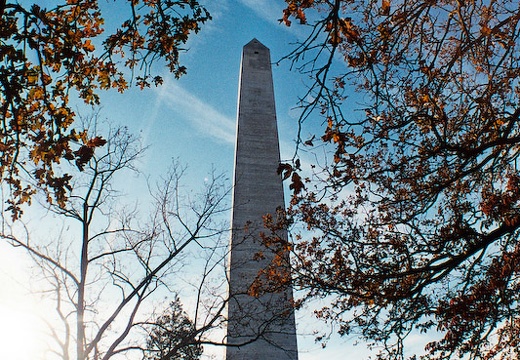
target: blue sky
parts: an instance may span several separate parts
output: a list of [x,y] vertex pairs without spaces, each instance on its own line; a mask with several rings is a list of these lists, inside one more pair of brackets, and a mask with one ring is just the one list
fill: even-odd
[[[177,81],[164,70],[162,74],[165,82],[162,86],[144,91],[132,89],[123,94],[111,93],[103,99],[102,117],[116,119],[136,130],[143,132],[145,143],[151,146],[147,157],[152,169],[156,169],[165,154],[186,159],[198,166],[213,163],[220,168],[232,170],[238,78],[242,46],[255,37],[270,48],[272,61],[280,59],[290,48],[288,44],[296,41],[298,30],[277,23],[283,8],[283,1],[254,1],[250,0],[226,1],[211,2],[208,6],[213,18],[188,44],[189,51],[181,56],[181,62],[188,67],[188,74]],[[293,142],[296,135],[295,121],[296,111],[291,110],[297,103],[297,96],[305,91],[301,87],[301,78],[296,72],[289,73],[289,62],[273,68],[280,136],[282,145],[283,158],[292,156]]]
[[[127,125],[132,132],[142,136],[144,145],[150,146],[141,163],[141,172],[154,178],[165,172],[171,158],[178,158],[189,166],[188,171],[194,184],[201,183],[210,169],[214,167],[231,176],[233,167],[236,109],[241,48],[252,39],[256,38],[271,50],[271,60],[275,62],[288,53],[292,43],[306,35],[304,27],[295,25],[289,28],[278,23],[277,19],[281,17],[284,2],[280,0],[219,0],[205,2],[213,18],[188,44],[189,51],[181,55],[181,61],[188,69],[188,74],[177,81],[164,70],[156,67],[166,81],[162,86],[141,91],[133,87],[123,94],[112,92],[103,94],[100,116],[116,124]],[[290,65],[287,61],[273,67],[273,73],[282,159],[291,158],[294,152],[298,111],[294,109],[300,96],[304,96],[306,79],[290,69]],[[300,360],[325,359],[363,358],[368,352],[365,346],[352,347],[355,338],[343,339],[334,336],[329,346],[323,350],[313,342],[312,332],[315,328],[328,329],[327,325],[316,323],[312,318],[312,309],[305,309],[297,314],[299,333],[310,335],[299,337]],[[7,265],[0,269],[0,283],[13,290],[8,293],[0,293],[0,311],[20,311],[27,308],[25,316],[36,316],[38,306],[25,295],[27,289],[24,283],[30,278],[24,274],[19,280],[13,281],[12,272],[21,273],[26,263],[14,261],[8,249],[2,246],[0,250],[0,261]],[[1,322],[0,335],[12,332],[9,323]],[[104,6],[110,11],[117,13],[112,2],[105,2]],[[0,350],[5,345],[2,341],[11,341],[0,336]],[[127,191],[139,191],[131,188],[134,183],[130,180]]]

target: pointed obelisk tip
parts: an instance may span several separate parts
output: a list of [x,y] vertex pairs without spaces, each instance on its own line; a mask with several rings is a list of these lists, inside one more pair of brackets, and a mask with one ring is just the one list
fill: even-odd
[[267,48],[267,47],[258,40],[255,38],[253,38],[250,42],[245,45],[244,48],[253,47],[259,47],[268,49]]

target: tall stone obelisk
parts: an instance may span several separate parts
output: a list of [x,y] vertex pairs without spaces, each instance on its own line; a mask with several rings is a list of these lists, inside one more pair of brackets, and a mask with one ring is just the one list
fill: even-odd
[[[273,258],[274,254],[261,243],[260,234],[264,230],[262,217],[267,214],[275,215],[277,207],[284,207],[284,200],[282,180],[277,171],[280,158],[270,55],[269,49],[254,38],[243,49],[240,77],[235,158],[231,245],[228,276],[230,297],[228,308],[228,320],[226,360],[298,360],[295,320],[292,304],[292,287],[286,287],[279,292],[265,294],[258,297],[249,296],[248,290],[261,270],[267,267]],[[287,231],[277,235],[287,240]]]

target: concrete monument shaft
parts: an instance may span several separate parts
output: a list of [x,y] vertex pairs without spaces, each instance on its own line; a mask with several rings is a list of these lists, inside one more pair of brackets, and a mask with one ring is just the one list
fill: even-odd
[[[228,320],[226,360],[294,360],[298,359],[294,312],[292,308],[292,291],[290,287],[281,292],[263,295],[257,298],[248,295],[248,290],[261,269],[271,263],[273,255],[262,243],[259,234],[264,231],[262,217],[266,214],[275,214],[277,208],[285,206],[281,176],[276,173],[280,157],[271,66],[269,49],[254,38],[243,49],[240,78],[237,123],[232,220],[232,230],[229,267],[229,281],[230,301],[228,307]],[[257,253],[262,253],[265,258],[258,261]],[[287,240],[287,233],[277,234]]]

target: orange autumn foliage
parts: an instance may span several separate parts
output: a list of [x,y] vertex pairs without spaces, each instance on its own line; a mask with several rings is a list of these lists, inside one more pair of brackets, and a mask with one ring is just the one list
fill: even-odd
[[199,32],[201,24],[210,19],[210,15],[197,1],[117,0],[117,5],[128,10],[128,17],[111,34],[104,31],[105,19],[97,0],[61,0],[47,5],[40,1],[22,3],[7,0],[0,3],[0,118],[0,172],[4,183],[9,186],[8,209],[16,219],[22,212],[22,204],[29,203],[37,185],[48,191],[49,197],[62,206],[67,199],[70,175],[61,173],[57,168],[61,160],[75,161],[80,169],[93,155],[95,148],[103,145],[102,141],[88,138],[87,133],[75,131],[73,125],[77,117],[69,104],[71,97],[78,97],[88,104],[95,105],[100,103],[100,90],[115,89],[123,93],[130,85],[130,79],[134,77],[136,85],[142,88],[161,83],[163,79],[152,74],[151,64],[162,58],[171,72],[178,78],[187,71],[179,61],[179,55],[190,34]]
[[[520,357],[520,265],[520,9],[517,1],[395,0],[350,0],[321,1],[287,0],[282,21],[291,27],[293,18],[308,24],[309,36],[286,57],[313,81],[303,98],[300,133],[311,132],[311,140],[300,139],[299,145],[310,151],[317,146],[314,172],[304,188],[297,187],[286,215],[285,224],[301,223],[306,231],[293,235],[293,284],[307,291],[308,298],[318,297],[331,299],[332,304],[317,312],[318,317],[338,323],[341,335],[358,334],[371,345],[380,346],[379,359],[444,359],[465,357],[472,359],[511,359]],[[404,340],[411,332],[428,332],[431,340],[422,354],[408,354]],[[284,174],[301,173],[293,164],[282,164]],[[330,150],[323,159],[323,148]]]

